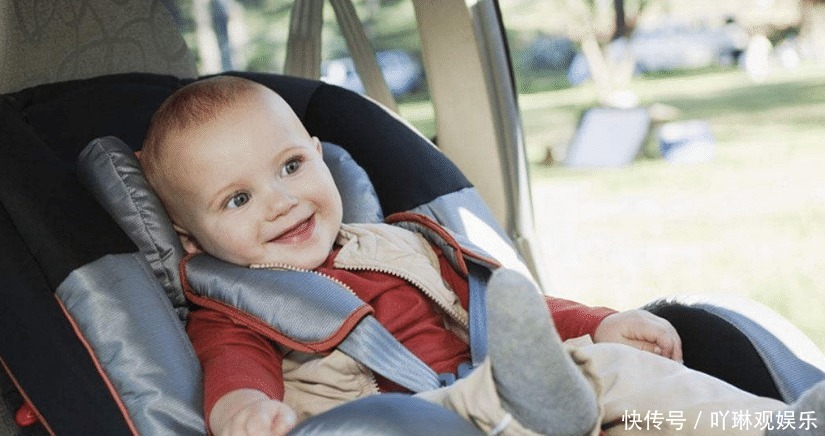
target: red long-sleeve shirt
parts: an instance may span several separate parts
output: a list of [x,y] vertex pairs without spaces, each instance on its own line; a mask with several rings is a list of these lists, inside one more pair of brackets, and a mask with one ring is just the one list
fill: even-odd
[[[375,317],[398,340],[437,373],[454,372],[459,364],[470,360],[469,346],[457,336],[445,328],[441,313],[432,301],[404,279],[380,272],[364,271],[351,272],[333,267],[334,253],[317,270],[344,283],[354,291],[358,297],[373,307]],[[277,349],[265,338],[216,311],[202,309],[191,312],[187,329],[202,365],[204,376],[204,406],[208,416],[217,399],[234,390],[244,388],[257,389],[276,399],[283,400],[284,388],[281,367],[282,357]],[[588,307],[572,301],[547,297],[547,303],[562,340],[593,333],[603,318],[615,312],[609,309]],[[454,270],[442,255],[438,252],[442,275],[447,284],[456,292],[463,306],[467,307],[469,295],[467,280]],[[376,374],[379,388],[382,392],[405,390],[400,386]]]

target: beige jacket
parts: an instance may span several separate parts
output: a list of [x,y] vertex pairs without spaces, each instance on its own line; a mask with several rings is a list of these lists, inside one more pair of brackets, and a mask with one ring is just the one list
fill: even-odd
[[[443,310],[445,325],[467,342],[468,313],[461,305],[457,296],[441,278],[437,255],[423,236],[392,225],[382,224],[359,224],[355,225],[342,225],[337,242],[342,248],[335,260],[335,266],[342,269],[381,271],[401,277],[416,285]],[[297,352],[292,350],[283,350],[285,354],[283,369],[285,385],[285,402],[294,408],[301,420],[325,411],[350,400],[378,393],[376,381],[370,370],[343,353],[337,350],[326,356],[321,356]]]

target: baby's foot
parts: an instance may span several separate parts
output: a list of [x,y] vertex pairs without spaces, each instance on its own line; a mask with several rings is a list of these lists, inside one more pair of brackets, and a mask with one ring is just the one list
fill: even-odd
[[790,405],[786,412],[791,412],[791,417],[788,419],[794,421],[793,429],[786,428],[770,430],[766,431],[766,435],[770,436],[777,435],[783,435],[808,436],[821,435],[825,433],[825,380],[823,380],[804,393],[799,399]]
[[498,269],[489,280],[487,296],[488,316],[488,350],[497,391],[504,408],[524,426],[541,434],[585,434],[592,430],[598,418],[598,407],[594,390],[565,350],[553,324],[544,299],[529,280],[515,271]]

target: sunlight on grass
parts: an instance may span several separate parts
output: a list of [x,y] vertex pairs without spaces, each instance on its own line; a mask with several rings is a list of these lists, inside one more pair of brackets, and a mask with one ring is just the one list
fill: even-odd
[[[659,158],[655,140],[646,147],[646,154],[626,168],[582,170],[540,164],[549,147],[557,159],[562,158],[583,111],[596,103],[596,93],[592,86],[519,95],[531,174],[537,232],[553,292],[586,303],[624,309],[634,308],[666,295],[694,293],[729,293],[749,297],[783,314],[825,351],[825,167],[825,70],[808,68],[754,84],[740,70],[718,71],[672,77],[639,78],[631,85],[644,104],[663,103],[679,110],[678,119],[707,119],[717,141],[714,161],[699,165],[672,165]],[[400,113],[430,138],[435,133],[432,108],[427,101],[401,104]]]
[[[537,230],[554,291],[558,294],[589,303],[628,309],[669,294],[724,292],[747,296],[780,312],[809,335],[820,348],[825,350],[825,153],[825,70],[808,69],[754,85],[739,71],[720,72],[686,77],[637,80],[632,84],[645,105],[659,101],[681,110],[680,119],[708,119],[717,140],[715,159],[710,163],[688,166],[671,165],[658,158],[642,158],[624,169],[577,170],[533,164],[531,170]],[[520,96],[530,160],[539,161],[548,147],[561,156],[583,110],[595,102],[592,87]]]
[[412,124],[426,137],[431,138],[435,136],[435,129],[434,112],[432,104],[428,101],[399,104],[399,112],[401,116]]

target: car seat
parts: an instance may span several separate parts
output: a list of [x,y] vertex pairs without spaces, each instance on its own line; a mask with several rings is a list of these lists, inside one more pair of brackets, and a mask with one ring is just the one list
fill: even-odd
[[[187,353],[179,317],[185,309],[175,310],[159,280],[134,287],[113,285],[112,293],[148,305],[149,309],[117,317],[114,310],[94,308],[87,311],[108,347],[95,349],[90,342],[93,329],[82,327],[78,317],[66,311],[75,303],[55,298],[54,291],[72,278],[72,272],[109,255],[135,256],[133,277],[156,276],[145,256],[133,255],[139,248],[78,181],[75,164],[79,152],[94,138],[111,135],[136,149],[142,142],[149,118],[166,96],[193,78],[185,68],[168,76],[143,65],[119,70],[97,69],[70,56],[72,63],[58,63],[68,70],[18,76],[18,82],[4,80],[0,108],[0,279],[0,324],[0,359],[11,384],[4,387],[0,418],[13,416],[25,399],[42,425],[21,430],[6,421],[10,434],[43,431],[60,434],[197,433],[204,431],[197,407],[198,385],[180,383],[146,388],[142,382],[159,371],[139,365],[130,356],[173,356],[180,368],[198,364]],[[356,94],[321,82],[274,75],[243,73],[247,77],[274,88],[288,101],[312,134],[343,147],[369,178],[383,214],[409,210],[424,213],[481,245],[511,252],[514,266],[519,258],[469,182],[431,143],[376,104]],[[757,321],[766,313],[741,315],[741,308],[694,301],[663,301],[648,308],[671,320],[683,336],[687,361],[723,378],[760,368],[759,384],[789,402],[822,377],[823,358],[808,340],[790,328],[790,337]],[[307,424],[353,429],[344,418],[360,412],[348,408],[317,420]],[[118,353],[126,357],[125,379],[118,381],[100,365]],[[136,11],[154,19],[134,22],[169,23],[161,3],[153,0]],[[77,2],[76,17],[88,19],[89,10],[106,17],[104,2]],[[13,59],[42,59],[37,41],[29,40]],[[735,356],[719,354],[726,348],[713,343],[721,336],[731,339],[745,351]],[[114,334],[115,330],[148,330],[142,344]],[[149,409],[130,412],[147,420],[133,419],[125,405],[129,398],[140,398]],[[387,406],[396,410],[410,408],[411,397],[388,396]],[[15,16],[16,23],[3,23],[2,31],[20,32],[26,17]],[[434,418],[444,411],[425,411],[433,421],[461,426],[447,414],[442,422]],[[10,3],[3,3],[5,17],[12,16]],[[19,64],[11,71],[36,71]],[[149,35],[166,34],[147,26]],[[720,329],[706,330],[712,320]],[[110,16],[123,13],[119,9],[108,11]],[[57,2],[55,8],[74,6]],[[378,428],[390,429],[384,421]],[[71,51],[60,47],[61,55]]]
[[[24,334],[4,336],[3,357],[16,381],[51,427],[86,434],[100,433],[115,434],[135,428],[142,433],[161,424],[143,426],[123,419],[122,403],[130,401],[122,391],[115,400],[107,384],[119,382],[102,379],[98,368],[113,356],[98,348],[76,313],[64,314],[61,305],[75,311],[75,301],[63,296],[57,306],[51,295],[56,288],[72,282],[72,271],[107,254],[135,252],[136,248],[76,179],[74,161],[88,135],[95,136],[103,129],[134,144],[141,144],[146,122],[163,97],[190,80],[145,74],[126,74],[39,86],[4,96],[2,114],[17,119],[3,125],[3,204],[9,220],[3,226],[4,235],[14,240],[4,246],[4,267],[23,269],[13,274],[6,270],[14,289],[7,288],[9,316],[4,319]],[[439,208],[420,197],[449,195],[472,196],[468,182],[425,139],[369,101],[353,93],[319,82],[268,75],[247,75],[276,89],[291,103],[313,134],[344,144],[367,144],[352,155],[364,154],[362,166],[369,171],[399,175],[405,180],[416,180],[415,173],[432,175],[418,184],[375,184],[376,199],[387,198],[380,206],[386,211]],[[120,319],[113,308],[99,305],[87,310],[99,322],[110,349],[155,350],[160,340],[180,346],[185,339],[177,316],[169,317],[172,302],[157,302],[155,285],[144,286],[143,291],[122,281],[120,289],[144,309]],[[139,421],[152,415],[151,411],[186,422],[173,424],[176,435],[197,426],[198,414],[188,414],[179,402],[168,400],[178,394],[170,381],[166,398],[141,411]],[[149,327],[146,348],[110,334],[117,325],[133,332],[141,329],[136,323]],[[135,372],[142,368],[131,356],[126,377],[133,381],[152,374]],[[389,144],[400,159],[394,162],[371,157]],[[100,126],[101,119],[129,119],[140,120],[133,125]],[[366,136],[353,134],[353,126],[382,125]],[[79,392],[52,387],[64,385],[62,378],[79,382]],[[180,388],[197,405],[198,389]],[[364,114],[382,121],[366,123],[351,114]],[[190,351],[184,365],[198,365]],[[112,272],[109,277],[129,275],[122,270]],[[64,368],[66,358],[75,366],[86,368]],[[65,419],[78,427],[61,427]],[[144,104],[154,106],[139,115]],[[163,325],[171,320],[173,324],[168,331]],[[114,420],[121,421],[120,427],[112,428]],[[355,198],[353,204],[364,205],[364,201]],[[118,292],[110,288],[106,293],[111,296]],[[359,195],[364,191],[356,188],[352,195]],[[49,335],[32,333],[44,329]],[[182,360],[188,355],[184,343]],[[78,103],[85,108],[79,116]],[[118,420],[101,417],[119,416]],[[125,100],[133,104],[118,105]],[[12,297],[18,292],[26,296]]]

